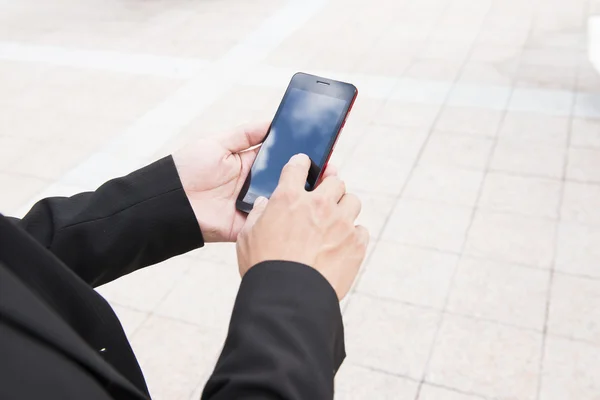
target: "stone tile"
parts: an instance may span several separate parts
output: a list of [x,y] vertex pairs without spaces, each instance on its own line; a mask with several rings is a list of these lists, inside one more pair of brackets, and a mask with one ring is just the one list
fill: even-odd
[[346,163],[350,158],[365,135],[369,134],[371,127],[361,122],[356,123],[346,124],[341,134],[336,141],[334,150],[330,159],[329,163],[339,169],[343,168]]
[[418,57],[422,59],[447,60],[463,61],[469,55],[471,48],[471,44],[469,43],[454,42],[448,41],[428,41],[417,54]]
[[[30,148],[36,143],[34,139],[30,139],[18,136],[0,136],[0,171],[9,171],[16,172],[12,169],[12,165],[25,154],[27,154],[28,148]],[[0,130],[7,132],[10,130],[3,126],[4,122],[1,118],[9,116],[2,116],[0,119]],[[10,113],[10,109],[4,112]]]
[[345,323],[346,349],[348,356],[346,362],[380,370],[385,372],[404,375],[419,380],[423,375],[431,345],[433,341],[436,328],[439,321],[439,313],[437,312],[383,300],[374,299],[356,293],[349,305],[344,317]]
[[424,165],[443,165],[484,169],[488,162],[493,144],[493,139],[474,135],[448,133],[440,131],[434,131],[429,138],[425,148],[420,157],[419,164]]
[[126,307],[115,304],[110,305],[114,311],[117,315],[125,332],[128,337],[132,337],[141,324],[148,318],[150,314],[146,312],[143,312]]
[[296,40],[292,37],[287,39],[284,43],[268,55],[265,61],[269,65],[280,67],[288,67],[293,66],[302,70],[303,70],[309,66],[309,62],[315,57],[316,50],[299,51],[297,46],[302,46],[307,49],[311,49],[304,39],[298,39]]
[[526,47],[523,53],[521,60],[524,65],[529,65],[541,67],[540,69],[544,69],[548,67],[556,66],[561,67],[573,67],[577,66],[577,62],[576,58],[577,54],[577,49],[572,49],[542,48],[536,48]]
[[548,330],[549,334],[584,340],[596,345],[600,346],[600,299],[600,281],[586,278],[582,278],[559,274],[555,274],[553,279],[548,320]]
[[478,208],[485,210],[496,211],[550,218],[557,218],[561,191],[561,182],[557,180],[511,175],[495,172],[489,172],[484,179],[482,192],[478,202]]
[[571,91],[575,88],[577,73],[577,68],[573,66],[547,66],[541,67],[537,65],[531,65],[521,64],[516,72],[515,81],[517,87],[524,88],[537,88]]
[[473,206],[476,202],[479,191],[483,178],[483,172],[456,168],[444,166],[419,166],[414,169],[403,193],[403,197],[408,199],[425,200],[456,205]]
[[389,100],[375,116],[374,120],[377,124],[394,126],[399,127],[405,127],[428,128],[432,126],[439,113],[441,105],[429,105],[409,103],[401,101]]
[[565,150],[559,147],[543,145],[535,142],[527,142],[520,140],[506,139],[498,142],[492,156],[490,167],[492,170],[508,172],[519,174],[561,179],[564,171],[564,164]]
[[489,110],[485,110],[469,107],[445,107],[441,113],[434,129],[446,132],[465,133],[476,135],[487,136],[492,137],[496,136],[498,127],[501,121],[503,115],[503,111]]
[[475,62],[469,62],[464,65],[460,76],[457,82],[466,84],[473,83],[499,85],[511,85],[515,74],[515,69],[512,64]]
[[237,267],[237,256],[235,243],[208,243],[203,247],[192,251],[186,254],[187,255],[209,263],[218,263],[230,266]]
[[[354,152],[354,157],[355,163],[364,161],[368,162],[383,158],[388,159],[398,159],[403,162],[415,160],[417,154],[421,148],[427,137],[428,130],[425,128],[413,128],[389,126],[377,125],[372,125],[366,128]],[[369,165],[362,165],[363,168]]]
[[497,63],[517,60],[520,56],[523,50],[523,48],[519,46],[505,46],[499,45],[477,44],[471,50],[470,61],[480,62]]
[[457,83],[454,86],[447,100],[447,105],[455,107],[466,107],[486,109],[498,111],[502,111],[506,109],[507,105],[512,93],[512,89],[503,85],[483,85],[476,83]]
[[574,223],[570,223],[560,222],[558,228],[558,237],[556,263],[556,270],[567,273],[585,275],[600,278],[600,270],[597,265],[600,265],[600,227],[586,226]]
[[522,28],[507,30],[506,25],[502,29],[484,28],[477,39],[477,43],[483,45],[514,47],[522,47],[526,42],[529,34],[528,29],[524,29]]
[[20,175],[9,173],[0,172],[0,187],[6,188],[0,197],[0,213],[7,215],[12,215],[24,204],[39,193],[49,185],[49,181],[33,177]]
[[597,71],[591,64],[591,62],[587,62],[589,63],[584,64],[580,70],[579,75],[577,81],[577,90],[581,92],[594,93],[598,93],[600,90],[600,75]]
[[514,111],[532,112],[552,115],[569,116],[571,112],[574,103],[575,97],[574,93],[570,91],[528,88],[516,88],[512,94],[508,107],[509,110]]
[[452,206],[405,199],[401,199],[397,204],[383,233],[382,239],[401,243],[427,247],[454,252],[460,252],[471,219],[472,209],[467,207]]
[[187,400],[201,382],[205,382],[212,371],[225,338],[217,337],[197,326],[157,316],[151,316],[137,331],[133,337],[131,343],[146,379],[152,398],[161,399]]
[[447,295],[458,259],[457,255],[399,245],[395,243],[380,241],[375,248],[356,287],[357,292],[396,300],[412,304],[442,309]]
[[484,397],[479,396],[470,394],[466,394],[456,391],[445,388],[435,386],[425,383],[421,388],[419,396],[417,400],[484,400]]
[[358,196],[362,203],[362,207],[361,212],[356,222],[357,225],[362,225],[368,229],[372,240],[377,239],[380,235],[383,228],[391,212],[396,201],[392,196],[384,196],[362,192],[351,192]]
[[[450,16],[456,20],[445,24],[442,19],[438,25],[436,25],[430,35],[430,40],[441,41],[446,41],[458,43],[473,43],[477,36],[478,36],[479,26],[472,26],[472,21],[470,24],[463,21],[458,22],[461,18],[454,17]],[[465,23],[465,26],[456,26],[460,23]]]
[[523,330],[446,314],[433,352],[426,378],[429,382],[471,393],[475,393],[492,398],[533,400],[536,396],[538,369],[542,339],[541,334]]
[[471,258],[462,258],[459,264],[447,306],[448,311],[465,315],[497,321],[526,328],[530,328],[542,331],[544,326],[549,277],[549,271],[540,270],[503,263]]
[[239,285],[240,279],[237,266],[233,266],[206,262],[196,262],[191,267],[184,279],[179,280],[169,293],[154,311],[156,315],[182,320],[211,330],[225,334],[229,324],[231,313]]
[[404,101],[408,103],[426,104],[435,106],[443,104],[451,88],[451,83],[425,79],[401,78],[396,84],[389,98],[398,101]]
[[358,45],[358,43],[354,46],[342,45],[334,48],[328,47],[317,52],[314,57],[310,59],[308,64],[310,68],[321,70],[331,70],[336,71],[353,70],[355,65],[357,65],[368,53],[368,49],[366,45]]
[[104,145],[117,135],[125,131],[129,123],[127,121],[106,119],[100,119],[96,117],[83,117],[67,114],[60,116],[58,121],[53,124],[55,128],[52,132],[52,136],[69,146],[63,146],[71,151],[78,152],[96,151],[100,149],[100,146]]
[[[361,97],[357,97],[350,115],[344,128],[343,135],[347,135],[347,130],[351,128],[353,125],[364,126],[369,124],[385,105],[393,87],[387,88],[383,88],[389,85],[388,79],[384,78],[380,79],[367,75],[365,76],[358,76],[358,82],[364,81],[369,83],[369,86],[374,86],[375,91],[380,91],[385,93],[384,99]],[[363,134],[367,134],[367,132],[360,132]]]
[[585,118],[591,118],[600,119],[600,94],[596,93],[579,92],[576,96],[574,110],[574,115],[578,117]]
[[69,170],[85,159],[91,152],[83,147],[73,147],[67,144],[58,142],[59,143],[43,143],[32,146],[27,150],[27,154],[22,154],[20,158],[11,166],[11,170],[21,174],[38,177],[42,179],[57,180]]
[[393,76],[400,76],[413,64],[413,56],[410,54],[383,53],[376,50],[372,50],[367,53],[364,58],[357,63],[354,69],[358,72],[367,74]]
[[570,146],[575,147],[592,148],[600,151],[600,120],[574,118],[572,124],[572,129],[570,141]]
[[425,79],[430,79],[444,81],[454,81],[461,71],[462,65],[462,61],[452,61],[448,60],[441,62],[438,60],[416,59],[405,72],[406,77]]
[[400,76],[413,62],[415,52],[417,51],[418,42],[400,39],[393,42],[394,37],[383,35],[373,43],[367,45],[368,49],[363,58],[357,62],[354,68],[357,72],[369,74],[393,76]]
[[173,288],[177,282],[185,278],[187,272],[194,262],[191,258],[184,256],[180,256],[159,264],[141,269],[95,289],[111,303],[132,308],[138,310],[148,312],[153,311]]
[[565,182],[565,187],[561,210],[561,217],[562,221],[575,222],[586,224],[600,225],[600,185],[594,184],[588,184],[572,182]]
[[528,42],[534,47],[543,47],[561,49],[581,49],[585,48],[585,34],[582,32],[569,31],[571,32],[549,32],[544,29],[538,30],[537,29],[532,32],[532,37]]
[[566,175],[567,179],[588,182],[600,183],[600,150],[584,149],[578,149],[573,148],[569,149]]
[[418,383],[414,381],[384,373],[361,367],[352,365],[346,362],[342,366],[338,372],[335,379],[335,400],[358,400],[368,398],[376,393],[378,399],[399,400],[413,400],[417,394]]
[[365,192],[387,195],[395,195],[399,194],[412,167],[420,149],[425,141],[427,132],[421,128],[403,128],[388,126],[372,126],[368,128],[368,132],[357,145],[350,158],[353,162],[345,164],[340,174],[351,191],[355,190]]
[[543,144],[565,147],[567,143],[569,131],[569,118],[561,117],[553,117],[545,115],[533,113],[510,111],[506,115],[502,123],[499,133],[499,140],[507,139],[531,141],[538,141]]
[[597,400],[600,392],[600,383],[597,372],[600,368],[600,348],[583,343],[575,342],[560,338],[548,337],[546,341],[545,355],[544,359],[540,392],[540,400],[559,400],[568,399]]
[[[18,146],[20,152],[18,153],[21,157],[30,153],[32,148],[48,143],[57,143],[57,138],[61,138],[61,132],[65,127],[65,119],[71,115],[64,113],[60,113],[56,110],[52,109],[39,109],[35,110],[15,104],[8,107],[3,107],[3,114],[0,118],[0,127],[3,135],[21,139],[29,141],[26,148]],[[18,143],[12,143],[14,146]]]
[[341,172],[340,175],[345,182],[349,191],[371,192],[375,194],[391,196],[395,196],[400,193],[412,169],[412,163],[403,160],[383,159],[372,161],[370,164],[354,162],[344,167]]
[[478,210],[475,214],[474,220],[469,232],[465,248],[465,253],[472,256],[481,257],[492,260],[505,261],[539,267],[549,268],[552,262],[554,249],[553,242],[556,223],[550,220]]

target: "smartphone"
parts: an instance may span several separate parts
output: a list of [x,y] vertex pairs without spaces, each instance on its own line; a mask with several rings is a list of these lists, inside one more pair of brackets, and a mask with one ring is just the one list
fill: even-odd
[[253,207],[254,201],[261,196],[269,198],[276,188],[283,168],[294,154],[305,153],[311,160],[311,166],[305,188],[310,191],[314,189],[320,179],[332,152],[336,141],[344,125],[358,93],[354,85],[303,73],[296,73],[292,78],[272,122],[266,137],[258,153],[236,202],[237,209],[248,213]]

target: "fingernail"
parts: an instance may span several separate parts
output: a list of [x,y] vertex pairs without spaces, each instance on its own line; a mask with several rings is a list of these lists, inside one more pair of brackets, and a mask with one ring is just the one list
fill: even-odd
[[307,155],[301,153],[295,155],[290,159],[290,163],[293,164],[297,165],[301,165],[305,164],[308,157]]

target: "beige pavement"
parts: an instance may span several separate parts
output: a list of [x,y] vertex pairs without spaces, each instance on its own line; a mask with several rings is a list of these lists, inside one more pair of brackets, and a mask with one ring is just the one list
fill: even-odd
[[[598,400],[600,391],[600,76],[587,58],[587,18],[600,14],[599,0],[175,0],[143,1],[119,0],[0,0],[0,212],[20,215],[40,196],[73,194],[167,154],[185,142],[252,120],[271,118],[291,75],[300,70],[355,82],[361,93],[333,156],[350,188],[361,196],[365,205],[361,220],[374,236],[370,252],[351,296],[343,302],[348,357],[336,380],[338,399],[457,400]],[[159,400],[197,399],[221,348],[238,282],[234,245],[214,244],[98,288],[120,316],[145,373],[152,395]]]

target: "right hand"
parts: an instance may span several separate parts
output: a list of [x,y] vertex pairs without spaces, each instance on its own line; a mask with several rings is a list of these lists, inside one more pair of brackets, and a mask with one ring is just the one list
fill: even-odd
[[361,204],[358,198],[351,194],[346,194],[345,184],[336,176],[327,176],[313,192],[307,192],[304,187],[310,166],[310,159],[305,155],[301,154],[293,157],[283,169],[279,183],[270,200],[258,198],[238,238],[237,245],[238,264],[242,276],[253,266],[264,261],[291,261],[301,263],[312,267],[319,271],[332,286],[340,300],[345,296],[350,289],[365,256],[369,238],[368,230],[361,226],[354,226],[361,209]]

